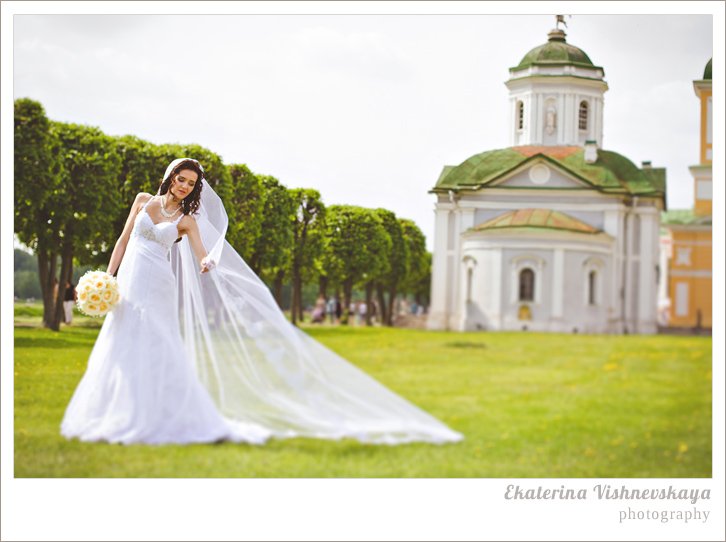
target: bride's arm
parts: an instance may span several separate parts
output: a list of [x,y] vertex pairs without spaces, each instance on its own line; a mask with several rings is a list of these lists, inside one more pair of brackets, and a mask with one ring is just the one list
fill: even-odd
[[139,193],[136,197],[131,209],[125,225],[121,235],[117,241],[111,256],[107,269],[107,273],[113,275],[118,268],[123,258],[134,223],[136,216],[141,208],[154,196],[146,193]]
[[188,215],[185,215],[180,221],[178,227],[180,233],[188,235],[190,243],[199,262],[201,267],[201,273],[207,273],[214,264],[214,262],[210,262],[209,266],[207,265],[208,261],[208,255],[201,238],[197,224],[195,219]]

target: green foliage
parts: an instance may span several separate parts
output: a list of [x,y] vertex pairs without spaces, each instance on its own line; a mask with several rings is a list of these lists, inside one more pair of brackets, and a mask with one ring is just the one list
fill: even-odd
[[155,194],[159,186],[159,181],[169,162],[164,163],[167,157],[162,155],[162,148],[130,135],[115,138],[117,154],[121,157],[121,162],[117,176],[117,183],[119,196],[117,214],[114,220],[113,230],[116,237],[120,236],[125,224],[137,194],[142,192]]
[[[325,218],[325,209],[318,191],[304,189],[288,190],[274,177],[253,174],[245,164],[225,165],[219,155],[197,144],[186,145],[176,144],[156,145],[133,136],[109,137],[97,128],[49,121],[40,103],[27,99],[15,100],[15,231],[22,242],[38,253],[40,289],[46,291],[59,276],[59,261],[63,275],[77,280],[77,268],[100,267],[106,264],[126,222],[135,197],[139,192],[156,193],[163,173],[171,160],[187,156],[199,160],[204,166],[206,179],[221,198],[229,215],[228,240],[264,281],[274,285],[276,299],[281,300],[282,283],[292,280],[299,288],[320,278],[320,288],[342,286],[349,295],[353,287],[365,287],[378,278],[390,285],[399,284],[407,273],[408,244],[402,242],[394,214],[383,209],[375,211],[342,205],[339,219],[346,223],[343,234],[339,228],[331,229]],[[62,313],[50,305],[45,308],[48,321]],[[31,275],[19,275],[26,283]]]
[[370,285],[375,280],[390,270],[389,258],[392,242],[377,211],[356,206],[340,205],[330,206],[326,227],[327,244],[324,259],[324,264],[329,276],[342,285],[343,291],[343,315],[340,322],[347,324],[352,290],[355,285],[363,286]]
[[[15,328],[14,385],[14,477],[69,477],[308,478],[445,477],[520,478],[710,478],[712,474],[712,342],[710,338],[663,336],[598,336],[516,333],[463,333],[429,332],[392,328],[338,327],[306,328],[307,332],[375,379],[466,436],[461,443],[439,445],[418,443],[399,446],[371,446],[351,440],[273,439],[263,447],[231,443],[200,445],[126,446],[65,440],[59,433],[60,419],[84,371],[99,329],[73,326],[58,334],[39,328]],[[485,347],[461,347],[462,343],[481,344]]]
[[382,274],[378,280],[386,286],[397,286],[400,282],[404,280],[408,273],[409,261],[409,247],[404,234],[404,229],[402,223],[396,217],[394,212],[381,208],[375,210],[381,221],[383,227],[391,240],[391,246],[388,255],[388,259],[389,267],[388,271]]
[[41,246],[49,245],[52,236],[47,224],[46,204],[52,196],[59,181],[58,177],[60,162],[57,155],[58,149],[54,144],[49,121],[41,104],[29,99],[18,99],[14,103],[14,230],[21,242],[33,249],[37,249],[39,241]]
[[386,272],[389,268],[387,256],[391,246],[391,240],[383,226],[381,220],[374,211],[360,207],[347,205],[334,205],[328,208],[327,231],[329,257],[328,259],[330,272],[341,278],[341,282],[349,281],[351,286],[365,283],[371,278]]
[[271,282],[278,280],[288,275],[292,256],[293,238],[292,219],[295,207],[295,203],[286,187],[278,180],[271,176],[257,176],[261,183],[262,197],[262,221],[260,235],[254,240],[254,251],[249,263],[252,270],[265,280]]
[[229,219],[229,224],[226,239],[246,261],[250,261],[254,253],[255,247],[255,241],[261,234],[263,219],[263,190],[261,180],[252,173],[245,164],[231,164],[229,168],[231,180],[231,187],[228,193],[228,200],[224,202]]
[[292,219],[293,243],[293,266],[297,266],[301,273],[305,273],[308,280],[315,277],[314,268],[314,261],[320,256],[324,241],[325,231],[325,221],[326,209],[323,203],[319,191],[311,189],[288,189],[294,205]]
[[399,219],[403,230],[403,234],[408,247],[409,259],[408,273],[401,286],[401,293],[423,296],[428,300],[430,297],[430,287],[431,259],[426,250],[426,239],[424,235],[418,227],[413,221],[406,219]]
[[105,135],[97,128],[73,124],[53,122],[51,126],[52,133],[57,137],[62,149],[63,168],[59,184],[52,197],[51,222],[61,235],[63,245],[72,242],[72,253],[77,259],[90,264],[100,265],[107,262],[117,237],[113,227],[118,212],[117,193],[117,174],[122,160],[116,150],[115,139]]
[[14,272],[14,296],[16,296],[20,299],[26,299],[34,296],[37,299],[42,299],[42,293],[40,287],[38,273],[37,271],[20,270]]
[[321,255],[324,244],[326,209],[317,190],[310,189],[290,189],[289,193],[294,204],[292,219],[292,227],[293,237],[291,270],[293,287],[292,320],[295,324],[298,315],[302,318],[302,284],[311,280],[315,275],[315,262]]
[[38,267],[37,256],[16,248],[14,251],[14,271],[32,271],[37,273]]

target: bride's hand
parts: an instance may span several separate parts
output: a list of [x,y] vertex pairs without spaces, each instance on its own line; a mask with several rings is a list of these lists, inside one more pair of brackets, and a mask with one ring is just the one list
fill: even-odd
[[200,263],[201,269],[200,274],[206,273],[207,272],[215,268],[217,266],[216,265],[213,259],[209,258],[209,257],[210,256],[204,257]]

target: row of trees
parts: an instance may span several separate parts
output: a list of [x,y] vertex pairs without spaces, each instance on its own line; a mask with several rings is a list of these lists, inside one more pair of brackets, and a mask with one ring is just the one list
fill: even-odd
[[37,253],[39,282],[44,304],[44,326],[58,330],[62,316],[62,303],[52,303],[54,278],[63,284],[73,276],[73,265],[104,266],[123,227],[137,192],[157,192],[161,173],[174,158],[192,155],[204,165],[206,178],[223,200],[229,216],[228,241],[268,285],[281,305],[283,283],[292,281],[291,307],[293,323],[302,318],[302,285],[318,282],[320,292],[327,297],[330,289],[342,289],[344,306],[349,307],[354,287],[365,290],[368,305],[376,295],[384,322],[391,326],[395,296],[400,293],[428,298],[431,261],[422,232],[411,220],[397,218],[392,211],[345,205],[325,206],[318,191],[311,189],[288,189],[274,177],[254,174],[245,164],[225,165],[217,154],[198,145],[155,145],[133,136],[110,137],[93,127],[49,121],[41,104],[29,99],[15,100],[15,232],[20,240]]

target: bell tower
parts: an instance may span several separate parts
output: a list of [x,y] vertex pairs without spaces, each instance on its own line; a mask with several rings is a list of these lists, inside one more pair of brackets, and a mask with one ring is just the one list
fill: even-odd
[[601,149],[603,138],[603,95],[608,89],[603,68],[594,65],[584,51],[567,43],[565,32],[558,27],[565,19],[557,15],[557,27],[549,32],[547,43],[531,50],[516,67],[510,69],[510,79],[505,83],[509,90],[510,98],[510,146],[538,145],[553,146],[584,146],[585,142],[592,141]]

